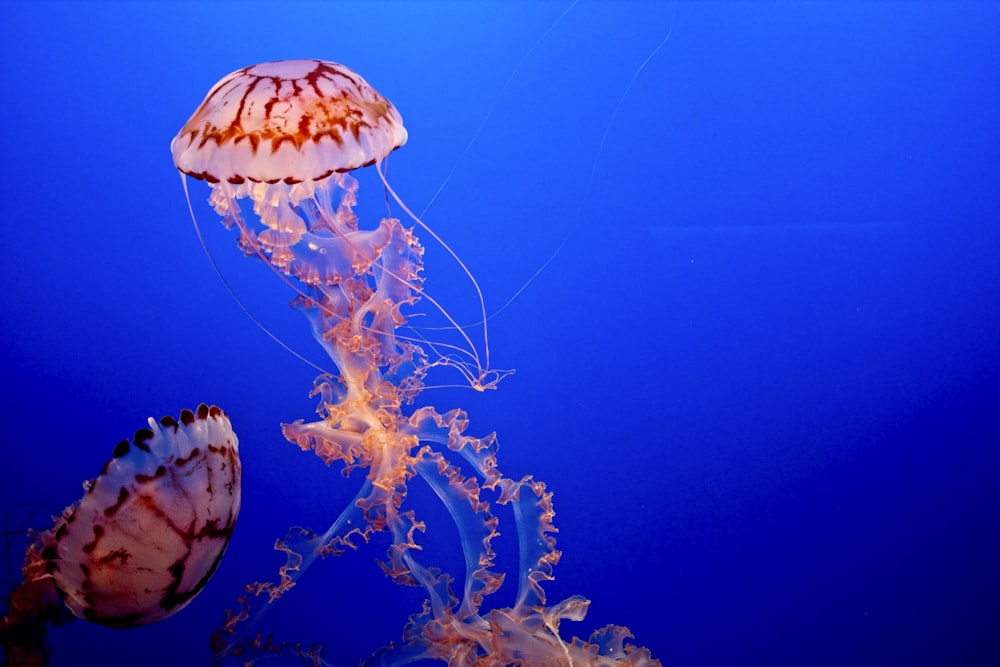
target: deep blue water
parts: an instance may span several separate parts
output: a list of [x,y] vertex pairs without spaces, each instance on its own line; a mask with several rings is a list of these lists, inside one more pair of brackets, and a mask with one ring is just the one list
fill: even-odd
[[[209,664],[208,636],[246,582],[271,577],[281,560],[271,545],[292,524],[325,527],[359,486],[283,440],[278,424],[313,415],[312,369],[266,338],[226,293],[199,245],[167,146],[216,79],[251,63],[300,56],[343,62],[366,77],[403,115],[411,140],[392,156],[389,179],[413,209],[422,210],[453,171],[425,218],[471,266],[494,312],[566,243],[534,281],[490,323],[495,364],[518,369],[496,392],[429,390],[423,400],[469,411],[473,434],[499,433],[501,467],[513,478],[531,472],[554,490],[562,560],[548,589],[552,602],[577,593],[594,600],[587,620],[563,633],[584,635],[609,622],[623,625],[669,665],[992,665],[1000,663],[1000,175],[1000,3],[593,3],[505,3],[0,3],[0,213],[0,333],[4,388],[0,511],[36,527],[80,495],[80,482],[97,474],[115,444],[154,417],[207,401],[227,410],[240,437],[245,475],[243,512],[227,556],[203,594],[175,618],[143,629],[117,632],[79,622],[52,631],[52,665]],[[331,663],[347,666],[394,639],[424,596],[388,583],[373,561],[385,552],[381,542],[314,567],[259,625],[292,641],[328,643]],[[240,254],[207,205],[204,184],[190,182],[199,218],[220,268],[255,315],[298,351],[321,363],[322,353],[274,275]],[[475,316],[473,296],[439,249],[427,252],[427,289],[462,315]],[[412,498],[431,526],[447,522],[427,493]],[[381,205],[382,189],[363,173],[362,204]],[[24,540],[8,556],[16,575]],[[668,41],[629,82],[668,32]]]

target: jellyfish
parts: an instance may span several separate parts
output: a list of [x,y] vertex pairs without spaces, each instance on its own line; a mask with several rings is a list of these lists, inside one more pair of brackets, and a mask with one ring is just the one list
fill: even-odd
[[[390,545],[380,565],[392,582],[423,588],[427,600],[405,625],[401,642],[387,646],[369,658],[369,664],[395,665],[425,658],[466,665],[657,665],[646,650],[627,643],[628,630],[610,625],[586,639],[562,639],[560,621],[582,619],[590,602],[579,595],[550,605],[543,589],[561,555],[555,547],[552,493],[530,476],[512,480],[498,469],[496,437],[467,435],[468,417],[460,408],[440,412],[433,406],[410,407],[424,388],[428,372],[437,367],[458,370],[467,385],[479,391],[494,388],[508,372],[490,368],[485,313],[480,290],[482,342],[478,344],[424,287],[422,247],[414,231],[417,226],[444,244],[400,199],[385,178],[384,161],[408,139],[399,111],[355,72],[340,64],[316,60],[289,60],[249,66],[224,77],[210,91],[170,145],[175,165],[183,175],[208,182],[209,200],[245,254],[265,263],[297,293],[292,304],[304,313],[335,369],[316,378],[311,395],[318,397],[317,421],[296,420],[281,426],[286,440],[347,473],[361,469],[366,477],[354,499],[323,533],[294,526],[275,547],[286,555],[275,581],[249,583],[212,642],[217,655],[252,661],[264,653],[292,651],[316,664],[323,664],[323,650],[276,640],[255,628],[266,611],[293,586],[315,558],[360,548],[387,532]],[[430,487],[453,519],[460,538],[465,572],[459,577],[418,560],[420,534],[426,527],[407,495],[410,482],[419,479]],[[359,185],[350,172],[374,165],[385,191],[408,216],[412,227],[391,216],[363,226],[355,210]],[[513,507],[520,560],[516,573],[498,570],[492,544],[500,523],[491,503]],[[458,342],[439,341],[407,325],[421,299],[446,317]],[[507,581],[516,581],[517,592],[511,607],[490,607],[487,599]]]
[[[315,297],[325,299],[318,310],[340,321],[373,319],[367,330],[388,338],[378,348],[397,365],[407,363],[415,367],[408,384],[418,383],[430,368],[447,365],[458,370],[469,385],[481,391],[493,388],[508,372],[490,368],[488,333],[482,294],[471,272],[443,241],[410,212],[411,217],[437,239],[462,267],[479,295],[483,352],[436,298],[424,292],[419,274],[422,249],[413,234],[392,217],[373,230],[360,230],[353,211],[358,183],[348,172],[374,163],[386,189],[409,214],[385,178],[382,160],[408,139],[397,109],[354,72],[334,63],[310,60],[291,60],[257,65],[234,72],[218,82],[170,145],[178,171],[211,184],[211,203],[227,225],[239,227],[239,247],[248,255],[257,256],[285,278],[293,278],[322,295],[303,290],[302,307],[309,310]],[[455,345],[397,334],[403,320],[398,309],[421,298],[431,302],[461,339]],[[377,298],[363,298],[350,292],[373,286],[377,274],[385,274]],[[334,346],[326,346],[340,369],[351,362]],[[237,201],[245,197],[253,201],[253,217],[243,216]],[[400,248],[381,263],[378,258],[389,248]],[[324,325],[318,325],[316,336],[326,335]],[[361,306],[355,313],[343,309]]]
[[0,622],[0,641],[5,653],[5,665],[45,665],[47,625],[60,625],[76,617],[112,628],[130,628],[157,622],[182,610],[201,591],[216,570],[230,540],[241,506],[241,466],[237,439],[227,415],[219,407],[202,404],[194,411],[183,409],[178,419],[167,416],[137,431],[131,441],[122,439],[97,478],[84,482],[85,496],[65,509],[50,529],[35,535],[26,552],[22,584],[11,593],[8,612]]

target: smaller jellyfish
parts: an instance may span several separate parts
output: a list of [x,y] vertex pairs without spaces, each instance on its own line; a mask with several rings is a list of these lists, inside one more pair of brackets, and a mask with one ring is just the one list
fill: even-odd
[[60,625],[75,617],[114,628],[129,628],[157,622],[180,611],[201,591],[215,571],[230,540],[241,506],[241,467],[237,438],[226,415],[219,407],[202,404],[194,411],[184,409],[178,419],[167,416],[137,431],[132,441],[121,441],[97,478],[84,482],[84,498],[66,508],[49,530],[36,534],[26,553],[22,584],[11,593],[8,611],[0,622],[0,643],[6,655],[4,666],[45,664],[47,657],[47,624]]

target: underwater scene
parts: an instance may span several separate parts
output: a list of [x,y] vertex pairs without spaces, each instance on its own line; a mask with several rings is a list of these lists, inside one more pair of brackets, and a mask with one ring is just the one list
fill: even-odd
[[0,261],[0,347],[5,379],[0,504],[4,525],[0,644],[5,665],[335,665],[994,665],[1000,663],[1000,102],[1000,4],[989,2],[36,2],[0,0],[0,203],[6,242]]

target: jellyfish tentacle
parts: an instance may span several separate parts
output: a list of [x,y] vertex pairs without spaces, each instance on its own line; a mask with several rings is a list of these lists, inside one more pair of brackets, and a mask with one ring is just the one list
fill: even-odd
[[269,329],[253,314],[236,293],[222,272],[205,240],[195,214],[189,195],[186,176],[181,172],[180,176],[188,208],[199,242],[209,261],[214,271],[228,293],[248,318],[269,337],[294,356],[308,365],[321,372],[326,371],[295,350]]
[[495,387],[496,382],[489,382],[485,380],[490,370],[490,352],[485,303],[482,291],[474,275],[453,249],[430,227],[405,204],[388,182],[383,172],[381,162],[376,162],[376,169],[385,189],[389,192],[398,205],[425,231],[443,248],[449,253],[469,279],[473,286],[478,297],[482,320],[484,352],[484,360],[480,362],[478,351],[465,331],[448,313],[441,309],[446,318],[460,333],[474,352],[478,373],[477,382],[472,386],[479,391]]
[[61,601],[53,579],[41,573],[41,559],[38,544],[32,544],[28,550],[24,572],[24,582],[16,587],[10,594],[5,615],[0,620],[0,647],[5,655],[3,666],[42,667],[47,664],[49,655],[48,638],[48,628],[65,624],[75,618]]
[[426,216],[428,212],[441,194],[481,134],[510,85],[524,64],[565,17],[569,14],[580,0],[573,0],[526,51],[507,77],[501,86],[473,134],[441,183],[428,202],[420,212],[420,218]]
[[498,519],[490,512],[489,503],[480,499],[480,489],[474,480],[462,477],[457,467],[449,463],[441,453],[427,449],[424,453],[424,461],[417,467],[417,471],[447,508],[458,530],[464,556],[466,570],[460,607],[455,613],[460,618],[469,618],[476,615],[485,597],[499,589],[504,579],[503,574],[493,571],[495,554],[490,542],[498,535]]
[[[410,231],[403,229],[396,218],[386,218],[372,231],[359,231],[353,209],[357,184],[348,174],[331,175],[326,182],[305,187],[301,184],[220,183],[214,184],[211,202],[227,226],[235,225],[239,231],[239,246],[246,254],[255,256],[266,264],[303,299],[316,301],[315,296],[303,292],[303,285],[311,286],[334,303],[351,303],[349,312],[335,307],[330,309],[330,315],[359,319],[373,313],[380,321],[364,328],[371,334],[392,337],[417,345],[424,342],[436,357],[425,362],[424,372],[435,367],[450,367],[459,371],[469,386],[479,391],[492,388],[513,371],[490,368],[488,352],[485,365],[471,339],[441,302],[423,288],[420,273],[422,248]],[[401,306],[414,304],[418,298],[425,299],[445,318],[464,341],[463,345],[400,334],[398,330],[407,320],[398,312]],[[254,211],[266,221],[262,232],[256,233],[241,214],[238,199],[249,196],[254,202]],[[447,248],[471,278],[475,279],[454,252]],[[345,299],[336,297],[336,292],[345,290],[352,293]],[[455,358],[442,350],[451,350],[468,359]],[[384,312],[378,304],[391,304],[390,310]],[[285,221],[292,218],[302,223],[302,227]],[[276,230],[294,229],[281,237]],[[341,198],[335,203],[331,192],[337,192]],[[481,290],[474,284],[481,300]],[[363,292],[367,298],[357,298]]]
[[[246,586],[242,595],[238,597],[239,610],[227,609],[223,626],[214,634],[212,642],[213,650],[220,659],[233,654],[252,642],[247,637],[261,621],[276,601],[297,584],[298,580],[315,561],[319,557],[341,555],[346,548],[357,549],[353,539],[356,535],[367,541],[368,537],[356,526],[367,526],[359,508],[359,501],[370,492],[371,484],[367,481],[359,490],[352,502],[348,504],[337,518],[321,536],[306,528],[293,525],[284,538],[276,541],[274,549],[285,554],[287,562],[278,569],[278,582],[252,582]],[[251,615],[251,598],[266,596],[266,602]]]

